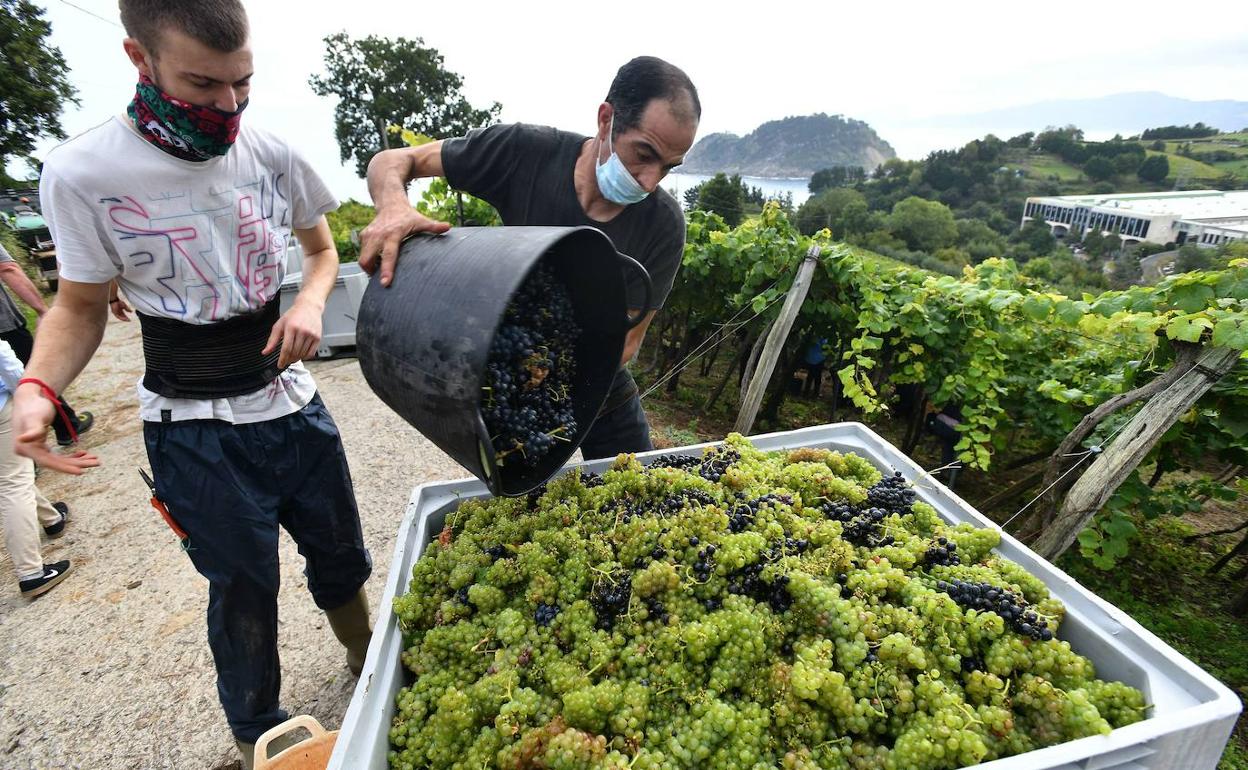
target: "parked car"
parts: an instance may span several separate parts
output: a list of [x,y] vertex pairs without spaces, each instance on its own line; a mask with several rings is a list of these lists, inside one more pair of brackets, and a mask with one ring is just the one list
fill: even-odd
[[51,238],[49,229],[37,206],[37,190],[23,190],[21,191],[9,191],[0,197],[0,216],[15,233],[19,241],[38,262],[41,274],[49,289],[54,293],[58,287],[58,272],[55,246]]

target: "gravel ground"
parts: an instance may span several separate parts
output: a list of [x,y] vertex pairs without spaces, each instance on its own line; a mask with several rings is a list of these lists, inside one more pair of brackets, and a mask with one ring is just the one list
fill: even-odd
[[[84,437],[83,445],[100,456],[103,466],[78,479],[44,471],[38,483],[50,499],[67,501],[74,512],[66,536],[44,547],[45,560],[72,558],[75,570],[61,585],[33,602],[21,598],[15,579],[0,580],[0,767],[9,770],[176,768],[232,768],[237,757],[216,696],[214,671],[206,639],[207,582],[196,573],[168,528],[148,504],[149,493],[135,469],[147,466],[134,387],[143,367],[138,324],[110,321],[101,350],[68,393],[71,405],[95,412],[98,426]],[[322,395],[340,427],[352,470],[366,541],[376,564],[367,589],[375,611],[385,581],[398,525],[411,489],[421,482],[466,476],[459,466],[390,411],[368,388],[354,358],[311,362]],[[282,535],[281,652],[283,663],[282,703],[292,713],[310,713],[331,730],[339,725],[355,683],[324,617],[306,591],[302,562],[290,537]],[[0,548],[0,576],[13,576],[12,564]]]

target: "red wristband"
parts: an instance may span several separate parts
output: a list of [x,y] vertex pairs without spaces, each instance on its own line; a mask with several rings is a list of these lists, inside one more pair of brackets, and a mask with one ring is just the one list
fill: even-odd
[[40,379],[30,377],[26,377],[19,380],[18,386],[29,383],[37,385],[41,388],[42,394],[52,402],[69,432],[73,442],[77,443],[79,436],[63,407],[57,393],[48,385]]

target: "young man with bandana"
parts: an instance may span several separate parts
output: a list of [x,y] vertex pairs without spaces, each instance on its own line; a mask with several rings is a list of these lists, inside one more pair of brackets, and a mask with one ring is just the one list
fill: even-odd
[[405,187],[414,178],[442,176],[455,188],[481,198],[497,208],[505,225],[594,226],[609,236],[618,250],[639,260],[651,275],[654,291],[649,307],[642,308],[644,293],[639,278],[628,275],[627,297],[631,310],[646,310],[646,320],[628,333],[621,365],[605,404],[581,447],[586,460],[653,449],[636,383],[624,366],[636,355],[652,318],[669,294],[683,255],[685,224],[680,206],[659,185],[668,172],[680,164],[694,140],[700,116],[700,104],[695,87],[683,71],[656,57],[637,57],[620,68],[597,112],[597,133],[591,137],[530,124],[498,125],[472,131],[465,137],[381,152],[371,160],[368,176],[370,192],[377,207],[377,218],[361,233],[361,266],[370,272],[380,266],[382,284],[389,284],[401,241],[415,232],[443,233],[449,226],[425,217],[411,207]]
[[[61,286],[54,306],[45,316],[14,404],[15,449],[45,467],[76,474],[99,462],[88,455],[54,455],[44,443],[56,396],[81,372],[101,340],[108,312],[109,283],[116,280],[136,310],[142,327],[146,371],[137,388],[156,496],[166,504],[193,565],[209,582],[208,637],[218,675],[218,695],[248,768],[258,736],[288,717],[279,705],[280,675],[278,652],[278,527],[286,528],[305,558],[308,587],[347,652],[348,665],[358,674],[371,635],[363,586],[371,571],[341,438],[302,361],[319,346],[323,307],[336,279],[338,259],[324,214],[339,205],[304,159],[282,140],[241,121],[253,77],[247,18],[239,0],[120,0],[125,52],[138,71],[137,91],[127,110],[48,153],[41,181],[41,200],[59,253]],[[290,310],[278,316],[287,241],[293,234],[304,248],[303,286]]]

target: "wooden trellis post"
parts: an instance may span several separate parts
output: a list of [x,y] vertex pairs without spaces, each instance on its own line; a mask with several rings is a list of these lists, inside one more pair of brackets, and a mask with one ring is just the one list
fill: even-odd
[[1166,389],[1151,397],[1104,452],[1100,454],[1068,492],[1054,521],[1044,529],[1031,547],[1045,559],[1054,560],[1067,549],[1128,476],[1140,463],[1160,438],[1222,377],[1234,367],[1241,354],[1238,350],[1208,346],[1202,350],[1195,362]]
[[763,350],[753,371],[733,430],[746,436],[751,431],[772,374],[799,310],[809,290],[820,251],[819,245],[811,247],[802,263],[777,319],[770,328]]

